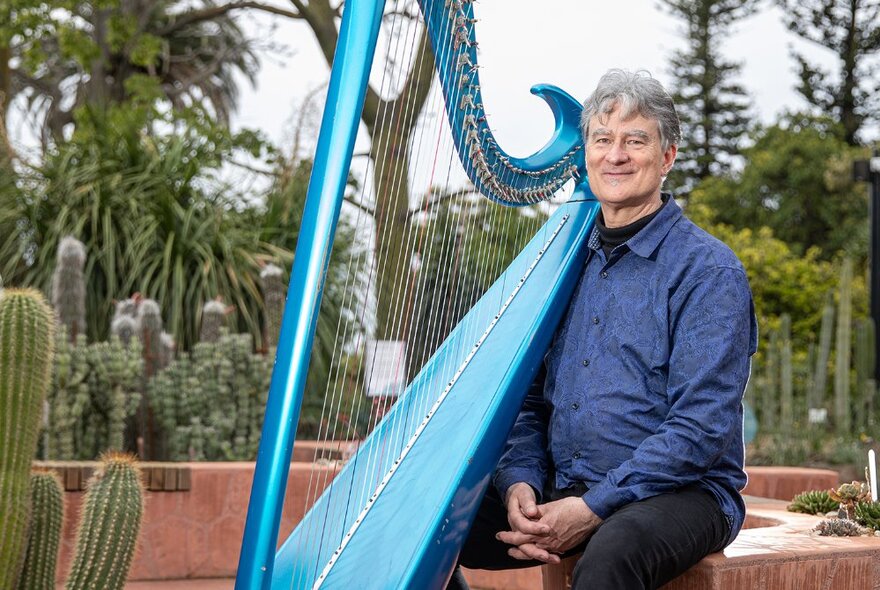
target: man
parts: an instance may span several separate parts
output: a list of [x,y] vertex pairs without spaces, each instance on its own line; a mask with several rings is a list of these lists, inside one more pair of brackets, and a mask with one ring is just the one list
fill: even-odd
[[[613,70],[604,75],[586,104],[582,122],[590,187],[602,207],[590,240],[587,262],[569,308],[545,360],[545,370],[528,395],[459,560],[469,568],[501,569],[559,562],[561,556],[584,551],[574,571],[572,588],[595,590],[634,590],[660,587],[708,555],[725,547],[739,532],[746,512],[739,492],[747,481],[743,471],[742,398],[758,338],[751,293],[743,267],[729,248],[690,222],[661,186],[675,159],[681,130],[672,99],[651,75]],[[467,588],[462,575],[456,571],[449,588]]]

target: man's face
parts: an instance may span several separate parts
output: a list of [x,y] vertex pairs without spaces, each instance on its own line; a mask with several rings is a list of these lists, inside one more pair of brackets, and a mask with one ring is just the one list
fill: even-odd
[[655,198],[659,200],[662,178],[670,169],[674,160],[677,148],[673,145],[662,151],[658,122],[639,115],[621,121],[619,114],[620,109],[616,107],[611,113],[600,114],[591,118],[588,129],[586,160],[590,188],[603,206],[619,209],[638,206],[649,202]]

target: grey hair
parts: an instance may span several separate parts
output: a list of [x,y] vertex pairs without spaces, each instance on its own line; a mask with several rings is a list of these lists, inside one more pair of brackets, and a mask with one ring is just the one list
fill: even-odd
[[597,114],[609,114],[617,107],[621,108],[620,117],[625,120],[632,116],[639,115],[658,122],[662,151],[666,151],[670,145],[678,145],[681,139],[680,121],[671,97],[657,80],[644,70],[633,72],[617,69],[612,69],[602,76],[593,94],[585,101],[581,119],[581,131],[586,143],[588,139],[589,121]]

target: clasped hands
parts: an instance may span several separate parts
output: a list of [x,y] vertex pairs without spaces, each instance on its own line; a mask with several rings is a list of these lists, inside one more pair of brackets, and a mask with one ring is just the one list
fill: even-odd
[[591,535],[602,521],[587,505],[581,497],[571,497],[539,505],[534,491],[530,485],[521,482],[509,487],[505,501],[511,530],[499,532],[496,536],[497,539],[512,546],[508,551],[509,555],[517,559],[526,560],[536,560],[546,563],[560,563],[559,555],[583,542]]

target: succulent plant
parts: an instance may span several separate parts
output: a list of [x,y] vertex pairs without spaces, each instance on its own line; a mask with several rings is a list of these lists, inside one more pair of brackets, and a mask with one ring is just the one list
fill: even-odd
[[199,342],[216,342],[220,338],[222,329],[226,327],[226,319],[230,310],[223,302],[219,298],[206,302],[203,307],[202,312]]
[[42,294],[35,290],[6,289],[0,298],[0,418],[0,516],[0,589],[14,588],[20,573],[26,548],[28,523],[30,515],[30,464],[36,452],[44,401],[49,384],[54,342],[55,321],[53,312]]
[[876,531],[880,530],[880,502],[858,502],[855,507],[855,519],[858,523]]
[[839,502],[832,499],[828,491],[808,491],[796,495],[787,508],[788,511],[816,515],[823,515],[829,512],[838,510],[839,506]]
[[101,465],[89,482],[83,502],[82,514],[78,529],[75,553],[69,577],[65,586],[66,590],[84,590],[88,589],[117,590],[123,589],[133,557],[144,509],[143,488],[138,467],[134,456],[121,453],[108,453],[101,457]]
[[52,276],[51,295],[52,304],[61,324],[66,326],[70,338],[74,339],[80,334],[86,334],[86,289],[83,271],[86,259],[86,250],[84,244],[72,236],[66,236],[58,244],[55,269]]
[[63,519],[63,490],[61,482],[57,474],[47,470],[35,470],[31,476],[31,497],[32,515],[23,569],[16,590],[54,590],[56,565]]
[[831,518],[820,521],[813,530],[821,536],[829,536],[844,537],[859,536],[864,534],[868,531],[853,520],[837,518]]
[[261,289],[263,293],[264,311],[263,340],[267,349],[277,345],[285,303],[286,291],[286,286],[284,282],[284,274],[281,268],[273,264],[268,264],[260,272]]
[[867,484],[855,481],[849,483],[841,484],[837,490],[830,490],[829,495],[832,500],[840,503],[840,509],[844,514],[846,519],[855,520],[855,504],[866,500],[870,498],[870,490]]

